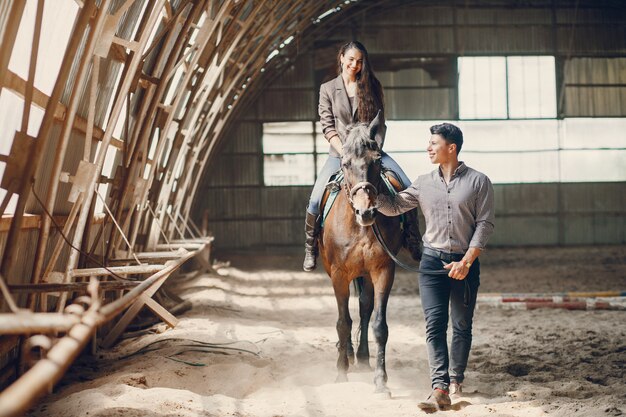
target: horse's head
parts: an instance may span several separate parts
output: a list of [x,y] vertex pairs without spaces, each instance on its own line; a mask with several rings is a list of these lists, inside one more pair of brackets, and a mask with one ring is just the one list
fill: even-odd
[[369,226],[373,224],[376,213],[376,201],[381,171],[381,150],[374,138],[381,122],[378,115],[369,125],[365,123],[358,123],[347,128],[343,148],[342,167],[346,192],[355,213],[357,223],[362,226]]

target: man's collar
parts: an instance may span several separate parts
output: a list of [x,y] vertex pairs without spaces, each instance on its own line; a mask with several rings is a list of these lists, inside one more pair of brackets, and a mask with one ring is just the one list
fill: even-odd
[[467,170],[467,167],[463,161],[459,161],[459,165],[455,171],[453,175],[455,176],[459,175],[463,173]]
[[[452,176],[452,178],[453,178],[462,174],[466,171],[467,171],[467,167],[463,161],[459,161],[459,164],[455,170]],[[440,165],[437,170],[440,177],[443,178],[443,173]]]

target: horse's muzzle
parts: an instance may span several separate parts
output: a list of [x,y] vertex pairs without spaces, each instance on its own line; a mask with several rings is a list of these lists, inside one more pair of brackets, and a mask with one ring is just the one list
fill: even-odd
[[359,225],[365,227],[370,226],[374,223],[377,212],[376,208],[367,208],[369,209],[361,210],[355,209],[356,220]]

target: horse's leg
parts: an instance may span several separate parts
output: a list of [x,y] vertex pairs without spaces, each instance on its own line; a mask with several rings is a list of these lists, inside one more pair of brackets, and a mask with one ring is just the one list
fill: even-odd
[[389,295],[393,284],[395,267],[393,265],[389,268],[381,271],[376,277],[372,277],[374,285],[374,315],[373,330],[377,346],[376,367],[374,374],[375,390],[376,393],[390,393],[386,385],[387,380],[387,376],[385,359],[386,345],[388,338],[388,328],[386,318],[386,312]]
[[368,332],[370,320],[374,307],[374,289],[371,280],[365,278],[362,282],[362,289],[359,298],[360,328],[360,333],[359,344],[357,352],[357,359],[359,367],[363,369],[371,370],[369,359]]
[[346,382],[349,363],[347,353],[348,345],[351,341],[351,335],[352,321],[349,312],[349,281],[340,276],[333,276],[332,280],[338,308],[338,320],[336,325],[338,336],[338,352],[337,367],[338,373],[336,382]]
[[[354,365],[355,361],[354,347],[353,346],[352,339],[350,336],[347,343],[347,355],[350,365]],[[354,288],[355,293],[360,297],[362,293],[363,289],[363,285],[364,277],[358,277],[351,281]]]

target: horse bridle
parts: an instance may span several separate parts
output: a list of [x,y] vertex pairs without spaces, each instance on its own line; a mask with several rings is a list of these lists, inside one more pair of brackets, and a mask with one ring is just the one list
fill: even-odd
[[349,189],[348,190],[349,185],[347,179],[344,181],[345,186],[345,190],[347,194],[348,200],[354,209],[353,202],[353,197],[359,190],[363,190],[371,192],[375,197],[378,195],[378,189],[371,183],[367,181],[363,181],[356,184]]

